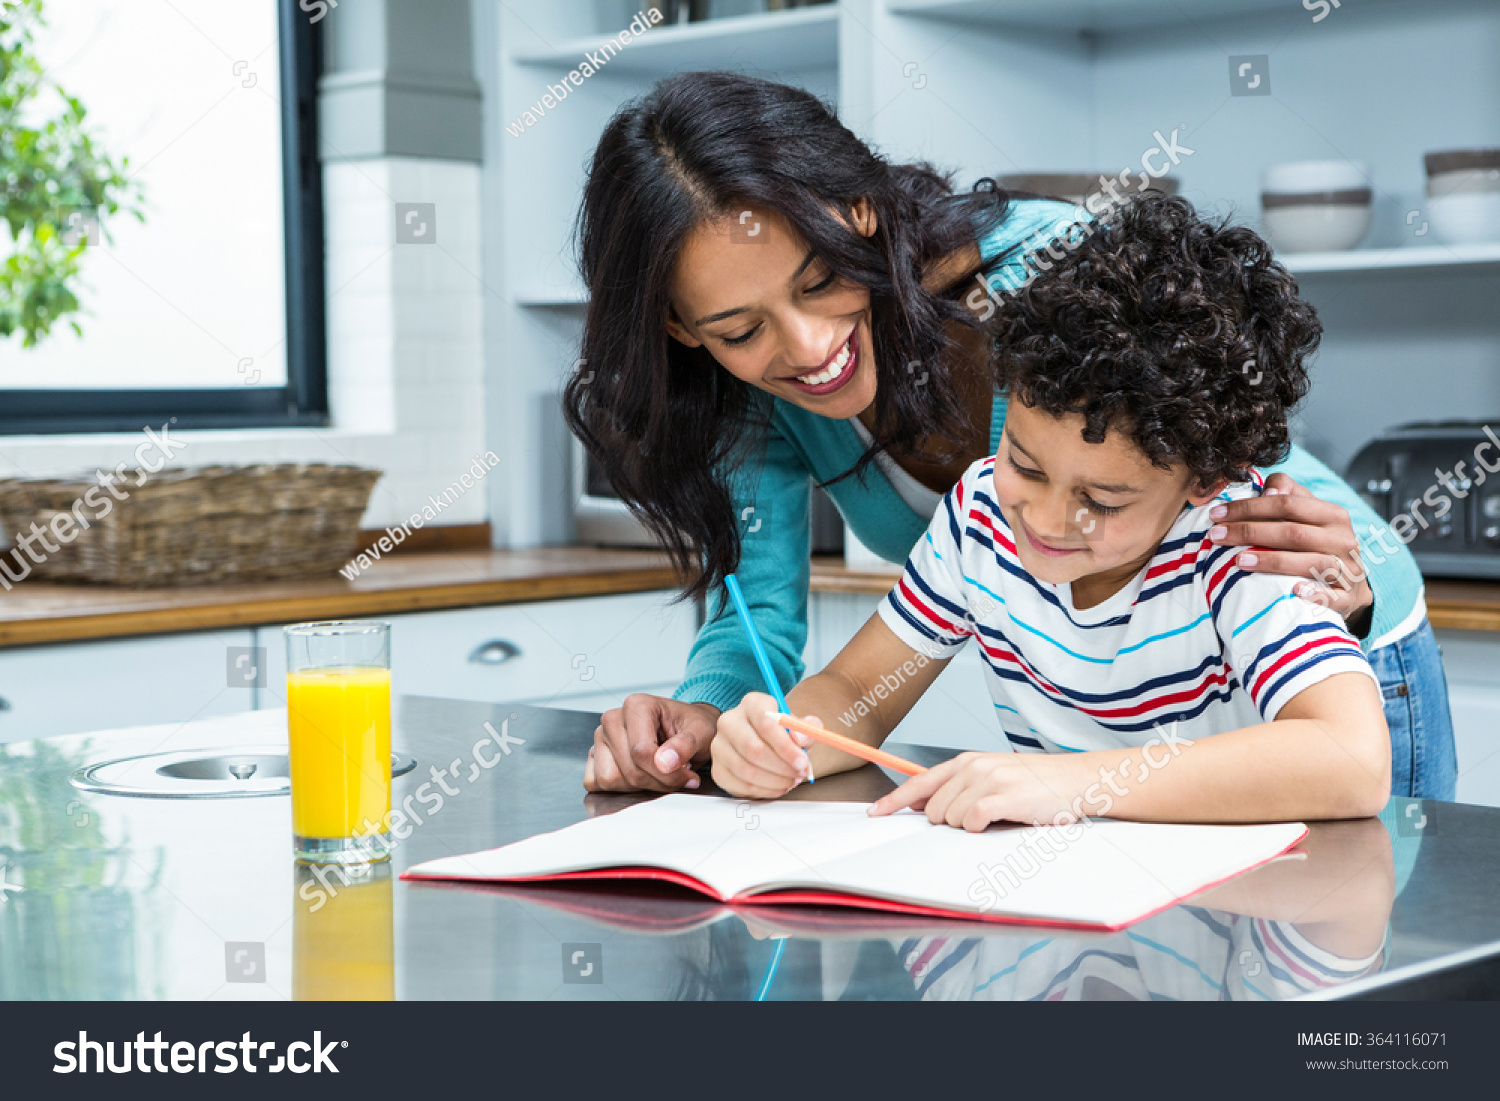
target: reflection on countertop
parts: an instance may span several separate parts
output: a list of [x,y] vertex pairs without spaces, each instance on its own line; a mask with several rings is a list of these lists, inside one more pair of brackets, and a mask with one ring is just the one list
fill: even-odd
[[[72,770],[97,759],[145,752],[285,742],[284,713],[269,710],[186,724],[0,746],[0,873],[12,887],[0,905],[0,999],[681,999],[1273,999],[1360,989],[1483,945],[1500,954],[1500,910],[1493,906],[1493,884],[1500,880],[1500,810],[1397,799],[1377,819],[1313,824],[1300,859],[1279,859],[1112,935],[900,917],[828,907],[725,907],[675,888],[631,886],[466,886],[398,881],[401,870],[423,860],[490,847],[628,806],[644,796],[586,795],[579,782],[594,716],[516,706],[407,697],[399,705],[395,749],[418,758],[417,770],[394,781],[394,801],[415,810],[389,864],[358,880],[292,862],[288,799],[167,800],[84,794],[67,783]],[[870,765],[799,790],[796,797],[867,801],[890,789],[893,779]],[[470,766],[487,723],[506,732],[511,750],[490,767]],[[900,752],[930,765],[947,752],[907,745]]]

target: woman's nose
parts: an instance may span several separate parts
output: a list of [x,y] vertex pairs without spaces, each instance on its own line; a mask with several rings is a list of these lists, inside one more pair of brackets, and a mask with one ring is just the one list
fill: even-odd
[[807,317],[793,314],[782,322],[782,350],[788,364],[793,367],[811,369],[821,366],[836,349],[832,347],[833,329],[826,319]]

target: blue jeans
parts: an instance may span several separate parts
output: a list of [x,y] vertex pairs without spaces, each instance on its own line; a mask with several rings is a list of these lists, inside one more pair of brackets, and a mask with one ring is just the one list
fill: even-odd
[[1418,628],[1400,640],[1366,654],[1381,686],[1392,747],[1392,794],[1452,801],[1456,791],[1456,753],[1445,673],[1439,648],[1429,622],[1425,618]]

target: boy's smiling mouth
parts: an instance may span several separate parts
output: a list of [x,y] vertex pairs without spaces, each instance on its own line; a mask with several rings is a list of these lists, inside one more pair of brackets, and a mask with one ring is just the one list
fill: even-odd
[[1041,540],[1034,534],[1024,520],[1017,516],[1016,521],[1030,546],[1040,554],[1048,557],[1057,558],[1065,557],[1078,553],[1087,548],[1058,546]]

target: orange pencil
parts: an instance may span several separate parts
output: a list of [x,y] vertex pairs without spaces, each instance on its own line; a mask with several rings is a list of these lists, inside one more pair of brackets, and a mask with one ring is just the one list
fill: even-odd
[[802,733],[828,746],[909,776],[915,776],[928,771],[925,767],[917,765],[873,747],[782,713],[768,712],[779,724]]

